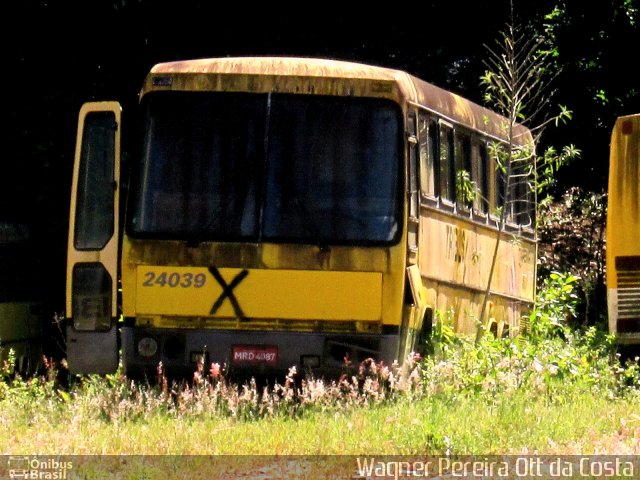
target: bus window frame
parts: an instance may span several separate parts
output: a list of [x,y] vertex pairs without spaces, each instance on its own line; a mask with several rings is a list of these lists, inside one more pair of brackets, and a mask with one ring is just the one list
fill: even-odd
[[457,209],[465,213],[469,212],[473,206],[473,202],[467,203],[463,202],[459,197],[458,192],[458,173],[464,170],[468,173],[471,181],[474,181],[471,177],[472,173],[472,159],[471,157],[472,133],[466,129],[461,127],[456,127],[453,134],[454,146],[454,162],[455,167],[454,182],[454,196]]
[[[447,210],[454,211],[456,206],[455,195],[455,128],[454,124],[440,118],[438,120],[438,155],[437,160],[438,182],[438,197],[440,206],[445,207]],[[442,163],[444,159],[448,164],[448,170],[446,171],[447,179],[441,178],[445,173],[442,169]],[[443,195],[443,182],[446,182],[447,197]],[[442,138],[446,136],[448,141],[444,142]],[[444,150],[446,154],[446,158],[442,156]],[[445,129],[449,131],[446,134]]]
[[[418,114],[418,123],[419,173],[420,195],[422,200],[428,199],[431,203],[436,202],[439,195],[439,186],[438,169],[436,168],[437,160],[436,152],[439,152],[439,135],[438,118],[434,115],[426,111],[419,109]],[[429,176],[432,184],[428,184]]]
[[471,142],[471,165],[472,169],[471,176],[471,181],[474,183],[478,196],[473,203],[473,211],[474,215],[486,221],[489,205],[489,186],[488,182],[489,178],[489,156],[487,142],[486,138],[478,134],[472,135]]
[[[499,183],[502,173],[499,169],[498,159],[495,155],[491,155],[490,150],[488,151],[489,161],[489,187],[490,185],[489,208],[488,216],[491,221],[499,222],[501,215],[497,214],[497,210],[502,206],[504,206],[504,197],[502,200],[502,205],[500,205],[500,192]],[[487,142],[487,147],[489,148],[489,142]]]
[[407,126],[406,130],[408,154],[407,172],[406,175],[407,179],[406,183],[407,187],[409,207],[408,211],[410,217],[418,218],[419,214],[420,200],[420,154],[418,134],[418,118],[417,109],[410,108],[407,113]]
[[[75,250],[89,252],[100,251],[104,249],[116,234],[116,220],[112,212],[117,208],[115,191],[117,187],[115,164],[111,159],[96,160],[97,155],[93,152],[91,141],[94,128],[108,128],[90,123],[103,117],[111,117],[107,119],[113,123],[108,127],[112,132],[109,147],[111,156],[115,158],[117,154],[117,132],[119,127],[116,112],[109,110],[87,111],[83,119],[81,135],[80,161],[75,200],[76,208],[74,214],[73,245]],[[109,197],[109,201],[107,213],[111,214],[108,218],[108,229],[97,232],[99,241],[94,240],[95,244],[90,244],[91,240],[86,238],[92,225],[87,223],[85,216],[95,191],[96,182],[91,183],[89,177],[96,177],[96,166],[103,170],[108,167],[108,177],[101,178],[107,182],[101,184],[103,200]],[[91,217],[95,221],[95,211]],[[97,138],[107,139],[106,135]],[[107,218],[104,211],[102,217]],[[95,231],[92,236],[97,236]]]
[[[392,238],[385,240],[346,240],[322,242],[332,246],[359,247],[375,247],[388,248],[400,244],[403,236],[403,229],[406,228],[402,213],[406,201],[404,192],[409,188],[406,181],[406,146],[407,139],[403,129],[407,129],[406,118],[399,103],[391,99],[363,96],[358,98],[385,102],[392,105],[396,116],[398,130],[396,139],[398,152],[396,178],[396,209],[394,213],[397,225]],[[141,156],[131,167],[130,179],[127,191],[127,208],[128,212],[124,221],[124,235],[130,238],[138,240],[165,240],[186,241],[196,244],[204,242],[243,242],[247,239],[227,238],[207,238],[194,242],[188,236],[176,235],[170,238],[164,234],[134,231],[132,224],[134,205],[138,201],[135,197],[141,181]],[[265,238],[260,230],[257,241],[273,244],[279,244],[310,245],[315,243],[305,240],[276,237]],[[141,98],[138,108],[138,112],[140,120],[138,127],[141,132],[145,130],[146,116],[145,118],[144,102],[148,102],[150,95],[164,94],[165,93],[152,91]],[[266,170],[261,173],[262,181],[266,181]],[[331,95],[321,95],[330,98],[342,98],[341,96]],[[303,96],[298,93],[287,93],[282,95]],[[137,148],[141,150],[141,145]]]
[[[479,129],[471,128],[443,117],[437,112],[415,103],[411,103],[411,107],[416,107],[418,112],[417,121],[417,137],[419,172],[420,205],[468,219],[477,224],[489,225],[493,224],[495,228],[499,228],[500,217],[495,214],[497,203],[498,188],[497,161],[490,151],[490,144],[496,143],[506,146],[507,142]],[[442,127],[451,129],[453,137],[453,165],[459,165],[456,155],[456,132],[469,136],[469,159],[471,166],[471,181],[475,183],[482,198],[478,199],[483,208],[478,209],[475,201],[469,206],[460,207],[459,202],[442,197],[440,190],[440,157],[442,133]],[[516,217],[506,218],[504,227],[506,231],[528,238],[535,239],[535,192],[529,192],[527,198],[534,203],[529,210],[531,222],[527,224],[519,224]],[[424,174],[429,166],[423,164],[435,150],[438,154],[432,158],[434,193],[425,190]],[[478,188],[477,179],[473,175],[474,149],[482,171],[481,184]],[[427,122],[427,128],[421,128],[421,121]],[[427,151],[425,156],[424,150],[426,146]]]
[[408,206],[407,210],[408,214],[407,223],[407,244],[409,259],[413,262],[417,261],[417,256],[419,248],[419,223],[421,203],[420,176],[420,154],[418,134],[418,110],[410,107],[407,111],[406,129],[405,133],[407,140],[407,158],[406,181]]

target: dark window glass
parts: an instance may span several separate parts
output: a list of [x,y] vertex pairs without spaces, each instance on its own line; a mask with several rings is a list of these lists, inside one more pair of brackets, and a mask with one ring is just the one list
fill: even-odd
[[455,200],[455,174],[454,151],[454,146],[453,129],[445,125],[441,125],[440,130],[439,172],[439,178],[440,194],[441,198],[448,200],[452,202]]
[[90,112],[85,118],[82,141],[76,202],[76,212],[74,242],[75,248],[79,250],[100,250],[107,244],[114,231],[114,172],[115,150],[115,135],[117,127],[114,112]]
[[434,195],[437,196],[440,194],[440,169],[439,148],[440,150],[439,141],[439,132],[438,123],[435,119],[429,120],[428,141],[428,147],[429,155],[432,159],[433,163],[433,171]]
[[[494,159],[495,173],[495,201],[494,205],[496,210],[493,214],[499,214],[499,210],[505,207],[506,191],[506,172],[504,167],[500,165],[497,159]],[[509,219],[508,211],[505,218]]]
[[489,181],[490,174],[489,169],[489,158],[486,143],[483,141],[474,140],[472,150],[472,180],[476,189],[477,193],[473,204],[474,208],[477,212],[486,213],[488,210],[488,198],[490,194]]
[[130,221],[132,234],[154,234],[169,238],[184,238],[196,241],[217,238],[256,238],[258,234],[258,177],[264,149],[264,126],[266,111],[266,96],[242,94],[218,95],[199,93],[150,95],[145,105],[146,123],[141,169],[137,183],[134,213]]
[[369,99],[283,95],[273,95],[269,124],[266,199],[264,217],[264,237],[268,239],[314,242],[328,242],[349,243],[362,241],[379,243],[393,241],[398,231],[398,179],[400,152],[399,140],[401,132],[397,108],[392,103]]
[[146,131],[140,168],[131,188],[133,210],[128,222],[129,233],[135,236],[196,240],[265,240],[322,243],[388,242],[396,238],[399,214],[401,139],[399,108],[391,102],[374,99],[273,94],[182,92],[150,94],[145,100]]
[[78,263],[73,267],[72,281],[73,289],[72,296],[73,300],[72,313],[75,329],[80,330],[109,330],[111,326],[112,310],[112,279],[101,263]]
[[459,206],[470,207],[474,194],[471,176],[471,148],[469,135],[461,132],[456,131],[455,136],[455,155],[456,177],[456,200]]
[[413,141],[409,142],[409,179],[408,177],[410,195],[409,210],[409,217],[418,218],[419,212],[419,144],[417,143],[418,135],[416,128],[416,118],[414,113],[410,113],[408,120],[409,132],[412,136]]
[[513,197],[513,220],[520,225],[525,226],[531,226],[533,217],[533,197],[530,168],[525,161],[514,162],[514,174],[512,178],[513,185],[512,189]]
[[490,166],[491,164],[490,160],[489,151],[487,144],[483,141],[480,145],[480,149],[479,151],[480,155],[481,167],[483,174],[483,180],[482,184],[483,198],[482,204],[483,206],[482,211],[486,213],[490,211],[490,202],[489,198],[491,194],[490,178],[491,178]]
[[436,133],[437,131],[435,121],[425,114],[420,112],[418,121],[419,129],[418,136],[419,140],[420,162],[420,179],[422,192],[430,196],[436,196],[436,177],[435,166],[437,137]]

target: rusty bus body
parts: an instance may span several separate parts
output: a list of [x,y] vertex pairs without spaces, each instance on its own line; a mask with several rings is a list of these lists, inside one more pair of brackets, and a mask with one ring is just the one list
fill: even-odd
[[[497,232],[497,221],[492,212],[501,204],[499,169],[489,155],[488,143],[505,141],[503,117],[401,71],[333,60],[294,58],[225,58],[157,64],[146,77],[140,96],[144,127],[139,158],[133,164],[125,219],[119,219],[120,106],[114,102],[85,104],[80,114],[71,206],[67,295],[69,366],[75,372],[109,372],[118,366],[118,308],[122,307],[122,359],[127,373],[151,372],[161,360],[167,369],[191,369],[200,357],[241,370],[280,371],[292,366],[321,373],[340,370],[346,357],[355,362],[370,357],[386,362],[401,361],[430,330],[434,311],[451,311],[457,332],[475,332]],[[509,239],[501,244],[486,322],[501,334],[514,333],[534,298],[536,245],[531,208],[515,209],[508,225]],[[466,169],[481,194],[472,203],[455,198],[456,170]],[[519,142],[531,143],[529,131],[519,127]],[[96,220],[96,204],[107,213]],[[121,281],[121,306],[118,300],[118,277]]]

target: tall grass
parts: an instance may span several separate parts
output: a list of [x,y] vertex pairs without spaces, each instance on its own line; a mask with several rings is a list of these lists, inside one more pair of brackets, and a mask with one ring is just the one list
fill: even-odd
[[[401,453],[432,454],[493,453],[640,453],[640,369],[636,359],[622,364],[615,352],[613,339],[595,328],[574,332],[562,323],[567,305],[550,296],[544,309],[535,312],[537,328],[514,339],[497,339],[485,334],[479,344],[452,335],[445,316],[440,314],[431,354],[424,359],[412,354],[402,367],[366,360],[353,372],[333,381],[301,377],[293,368],[281,384],[260,388],[253,381],[240,386],[226,379],[220,366],[199,364],[190,382],[168,382],[160,365],[156,384],[129,381],[123,374],[66,378],[64,366],[48,361],[45,374],[24,380],[6,362],[0,373],[0,448],[4,454],[48,453],[124,453],[181,454],[214,453],[290,454]],[[555,281],[566,295],[570,279],[559,276]]]
[[57,381],[53,364],[47,375],[26,380],[6,370],[0,386],[0,415],[1,449],[5,453],[258,453],[262,454],[427,453],[584,452],[640,452],[639,369],[635,360],[623,365],[611,354],[603,337],[593,329],[566,339],[558,338],[534,345],[524,338],[513,340],[484,338],[479,345],[459,339],[444,348],[440,354],[423,359],[411,357],[403,369],[365,362],[355,374],[333,382],[308,378],[296,383],[293,369],[283,384],[258,390],[255,383],[234,385],[215,372],[204,375],[202,364],[193,382],[149,384],[129,381],[122,375],[74,379],[68,389]]

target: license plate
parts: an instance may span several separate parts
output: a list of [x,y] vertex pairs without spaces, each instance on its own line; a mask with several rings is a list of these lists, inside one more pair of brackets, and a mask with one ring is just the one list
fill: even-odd
[[278,358],[278,350],[276,346],[232,346],[232,364],[255,364],[276,365]]

